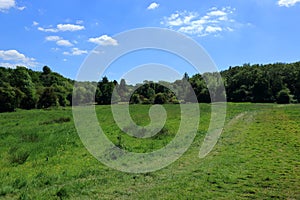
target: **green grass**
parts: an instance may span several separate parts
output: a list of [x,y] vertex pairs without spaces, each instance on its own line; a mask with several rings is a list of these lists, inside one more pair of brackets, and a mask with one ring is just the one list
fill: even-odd
[[[200,104],[201,117],[197,135],[188,151],[178,160],[164,169],[150,173],[138,174],[123,173],[105,166],[90,155],[81,142],[74,126],[71,109],[35,110],[26,111],[22,110],[12,113],[0,113],[0,198],[9,199],[175,199],[300,199],[300,105],[279,106],[274,104],[236,104],[228,103],[226,125],[220,139],[211,153],[203,159],[198,158],[199,150],[208,127],[210,116],[210,104]],[[113,119],[109,106],[96,106],[97,114],[99,122],[109,138],[116,144],[120,143],[117,138],[121,136],[121,147],[136,152],[147,152],[161,148],[173,138],[178,129],[180,118],[180,111],[178,105],[165,105],[168,114],[168,118],[164,130],[157,137],[146,139],[137,139],[129,136],[119,130]],[[149,105],[132,105],[131,110],[131,116],[137,124],[146,125],[150,122],[148,114]]]

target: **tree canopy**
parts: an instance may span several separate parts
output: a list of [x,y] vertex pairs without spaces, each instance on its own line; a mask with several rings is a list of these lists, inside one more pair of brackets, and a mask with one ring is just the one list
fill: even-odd
[[[146,80],[142,83],[134,85],[126,85],[126,80],[122,79],[119,84],[116,80],[110,81],[107,77],[103,77],[99,82],[76,82],[65,77],[51,70],[48,66],[44,66],[42,72],[33,71],[24,67],[16,67],[15,69],[0,67],[0,112],[4,112],[13,111],[17,108],[27,109],[38,108],[46,108],[56,106],[66,106],[92,103],[105,104],[124,102],[148,104],[157,104],[187,102],[192,102],[209,103],[213,101],[246,102],[275,103],[296,103],[300,102],[300,62],[293,63],[278,63],[262,65],[255,65],[245,64],[241,66],[232,67],[219,73],[211,73],[197,74],[190,76],[185,72],[183,78],[172,83],[166,82],[154,82]],[[195,94],[196,98],[192,98]]]

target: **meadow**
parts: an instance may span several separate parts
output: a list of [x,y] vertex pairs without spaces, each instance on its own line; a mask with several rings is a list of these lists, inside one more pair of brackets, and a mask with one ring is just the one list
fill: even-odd
[[[208,128],[210,117],[210,104],[199,104],[201,114],[200,121],[196,137],[187,152],[175,162],[163,169],[153,172],[137,174],[120,172],[103,165],[88,152],[82,143],[75,128],[71,108],[56,108],[40,110],[20,110],[10,113],[0,113],[0,199],[272,199],[300,199],[300,105],[255,104],[249,103],[227,103],[227,115],[224,130],[215,147],[203,160],[198,157],[199,150]],[[122,132],[115,123],[109,106],[96,106],[98,120],[106,134],[115,144],[129,151],[138,152],[149,152],[161,148],[172,140],[178,128],[180,120],[180,110],[178,105],[166,104],[165,106],[168,116],[165,126],[155,137],[147,139],[137,139]],[[150,105],[132,105],[130,109],[132,118],[138,125],[147,125],[150,121],[148,114]]]

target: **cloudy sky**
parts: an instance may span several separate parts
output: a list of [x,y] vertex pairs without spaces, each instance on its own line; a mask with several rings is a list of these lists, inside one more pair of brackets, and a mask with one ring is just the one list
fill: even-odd
[[[52,70],[74,79],[80,66],[86,57],[97,45],[108,46],[115,46],[119,43],[114,39],[114,35],[134,28],[151,27],[167,28],[187,35],[202,45],[214,61],[220,70],[226,69],[230,66],[241,65],[245,63],[259,63],[292,62],[300,60],[300,0],[250,0],[246,1],[232,0],[193,0],[177,1],[173,0],[165,1],[159,0],[155,1],[143,0],[91,0],[87,1],[79,0],[45,0],[41,1],[35,0],[0,0],[0,66],[11,67],[18,65],[23,65],[35,70],[40,70],[44,65],[48,65]],[[114,79],[121,75],[122,64],[112,70],[110,79]],[[178,71],[192,73],[193,71],[185,67],[183,63],[178,62]],[[153,56],[153,62],[159,62],[161,58]]]

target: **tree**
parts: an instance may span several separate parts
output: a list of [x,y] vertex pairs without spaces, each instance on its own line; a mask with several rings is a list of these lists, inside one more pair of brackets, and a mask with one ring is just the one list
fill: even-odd
[[114,82],[109,82],[107,76],[103,77],[102,81],[98,82],[97,88],[98,92],[96,92],[96,100],[97,104],[106,105],[110,104],[111,102],[112,95],[114,87],[115,87]]
[[264,74],[264,72],[260,69],[258,70],[256,70],[256,79],[252,88],[253,100],[254,103],[258,103],[271,102],[272,100],[271,96],[271,92],[269,82],[267,78]]
[[58,106],[59,104],[59,100],[57,96],[53,87],[46,87],[43,92],[38,102],[38,108],[48,108],[54,106]]
[[280,104],[288,104],[292,101],[291,100],[290,90],[286,88],[286,89],[281,90],[278,94],[277,97],[277,103]]
[[154,102],[156,104],[163,104],[167,103],[167,99],[165,94],[163,93],[159,93],[155,95]]
[[31,78],[26,68],[24,67],[17,67],[15,71],[13,72],[12,76],[13,80],[12,82],[12,86],[20,89],[20,91],[24,93],[24,97],[21,100],[20,104],[20,108],[26,109],[30,109],[35,108],[36,104],[36,90]]
[[6,87],[0,87],[0,112],[10,112],[15,111],[15,110],[18,106],[22,97],[22,92],[16,88],[10,87],[7,83]]
[[43,69],[43,74],[46,75],[50,74],[52,72],[50,68],[48,66],[44,66]]
[[130,104],[137,104],[141,103],[141,102],[140,98],[138,94],[133,94],[130,99]]

